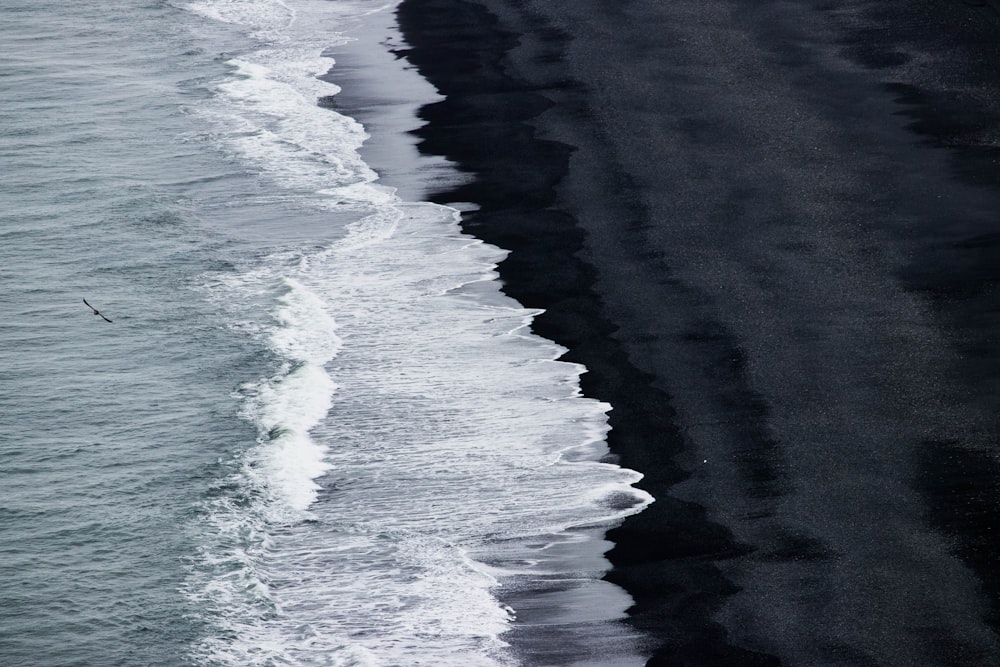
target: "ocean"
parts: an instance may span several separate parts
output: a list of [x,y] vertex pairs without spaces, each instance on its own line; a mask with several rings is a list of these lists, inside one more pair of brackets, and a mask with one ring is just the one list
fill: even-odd
[[[552,627],[582,627],[586,632],[552,635],[571,655],[598,626],[625,646],[607,660],[641,664],[640,640],[618,626],[631,599],[605,580],[604,531],[653,500],[632,486],[641,476],[606,460],[607,404],[580,395],[581,366],[559,361],[564,349],[529,332],[534,312],[504,296],[494,268],[506,253],[460,231],[461,202],[447,207],[421,200],[429,184],[467,178],[444,161],[420,157],[407,131],[419,125],[415,111],[437,95],[393,50],[401,45],[391,28],[394,4],[373,0],[97,0],[85,3],[7,0],[2,9],[0,82],[0,271],[4,316],[0,323],[0,664],[12,666],[127,665],[531,665],[532,657],[516,648],[517,600],[545,599],[545,609],[565,608]],[[338,48],[351,53],[351,72],[338,73]],[[337,103],[342,90],[358,112]],[[112,322],[95,317],[84,298]]]

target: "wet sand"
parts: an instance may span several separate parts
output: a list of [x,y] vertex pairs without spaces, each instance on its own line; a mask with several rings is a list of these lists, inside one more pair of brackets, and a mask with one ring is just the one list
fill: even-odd
[[[641,485],[658,501],[610,532],[610,579],[634,598],[628,624],[646,637],[643,649],[655,665],[1000,665],[1000,592],[998,427],[1000,387],[1000,107],[995,64],[1000,62],[1000,16],[991,3],[784,2],[405,0],[398,10],[406,57],[445,98],[420,110],[419,149],[457,163],[473,178],[437,189],[436,202],[474,202],[481,208],[464,216],[465,231],[512,252],[500,268],[506,291],[526,306],[546,309],[534,330],[570,348],[565,359],[586,364],[585,392],[612,404],[610,446],[619,463],[646,474]],[[530,664],[570,664],[554,629],[524,619],[509,638]]]

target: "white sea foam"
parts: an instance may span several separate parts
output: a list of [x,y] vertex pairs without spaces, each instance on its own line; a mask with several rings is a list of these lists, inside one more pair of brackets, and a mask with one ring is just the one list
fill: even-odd
[[281,0],[197,0],[184,5],[187,9],[208,18],[225,23],[241,25],[248,29],[251,35],[267,38],[280,38],[295,19],[295,13],[291,7]]
[[[205,511],[212,530],[186,590],[204,611],[209,631],[192,655],[206,665],[502,665],[515,663],[503,640],[515,613],[498,602],[497,587],[530,571],[599,580],[602,546],[571,530],[580,526],[609,524],[649,503],[649,496],[632,488],[639,474],[597,461],[606,451],[607,405],[580,395],[581,366],[557,361],[564,349],[527,331],[535,314],[500,293],[495,266],[507,253],[461,233],[453,208],[401,202],[357,156],[365,132],[354,120],[316,106],[315,99],[336,89],[316,79],[317,57],[332,37],[309,31],[375,8],[375,3],[251,2],[238,8],[223,0],[196,3],[200,15],[244,25],[256,44],[231,61],[231,76],[217,85],[201,113],[214,130],[204,136],[255,168],[269,189],[285,193],[299,207],[353,209],[357,215],[331,242],[289,247],[246,260],[237,271],[206,275],[206,295],[230,316],[232,325],[269,354],[273,372],[240,386],[241,415],[257,429],[258,438],[235,454]],[[586,572],[564,570],[542,554],[549,545],[576,542],[593,553]],[[501,566],[483,564],[495,546],[531,538],[532,546]],[[283,7],[296,19],[281,23]]]
[[335,63],[322,53],[347,39],[321,26],[344,25],[375,8],[369,3],[297,2],[294,9],[288,4],[271,0],[248,0],[241,2],[206,0],[188,6],[203,16],[244,27],[259,42],[257,47],[227,61],[233,72],[214,86],[215,95],[205,103],[193,107],[193,111],[205,118],[212,130],[206,136],[231,151],[278,188],[311,197],[311,206],[327,208],[364,208],[371,205],[370,195],[380,190],[369,185],[378,177],[361,159],[357,151],[367,136],[362,126],[352,118],[317,105],[317,99],[339,93],[339,87],[318,79]]
[[282,359],[279,373],[266,380],[248,383],[240,387],[245,399],[242,415],[258,426],[260,433],[259,445],[246,456],[246,474],[260,478],[256,486],[266,487],[272,501],[267,506],[270,519],[283,518],[287,511],[302,512],[315,500],[318,487],[314,481],[329,468],[325,460],[326,447],[314,441],[308,433],[327,415],[336,386],[323,366],[336,355],[342,343],[334,332],[337,325],[327,313],[323,302],[295,280],[286,277],[283,281],[288,291],[279,298],[281,305],[275,313],[276,325],[270,336],[270,348]]

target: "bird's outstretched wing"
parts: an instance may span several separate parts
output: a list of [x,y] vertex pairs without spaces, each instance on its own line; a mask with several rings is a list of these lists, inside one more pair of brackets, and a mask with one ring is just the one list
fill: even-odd
[[92,309],[94,314],[101,317],[104,320],[109,323],[112,323],[112,321],[102,314],[101,314],[99,310],[95,308],[84,298],[83,301],[86,305]]

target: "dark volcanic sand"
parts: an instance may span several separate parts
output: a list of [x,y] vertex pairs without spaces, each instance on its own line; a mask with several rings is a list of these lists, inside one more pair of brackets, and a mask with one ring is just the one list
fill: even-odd
[[[546,308],[534,330],[570,348],[566,359],[586,364],[585,392],[613,404],[609,445],[623,465],[640,471],[656,503],[611,532],[610,579],[633,595],[630,623],[648,636],[653,665],[1000,665],[1000,468],[997,457],[1000,338],[1000,111],[1000,14],[988,2],[625,0],[405,0],[397,12],[411,61],[447,98],[422,109],[421,151],[455,160],[476,179],[435,195],[436,202],[476,202],[482,209],[465,216],[466,231],[513,252],[500,268],[506,291],[527,306]],[[525,620],[509,638],[530,664],[564,664],[559,634]]]

